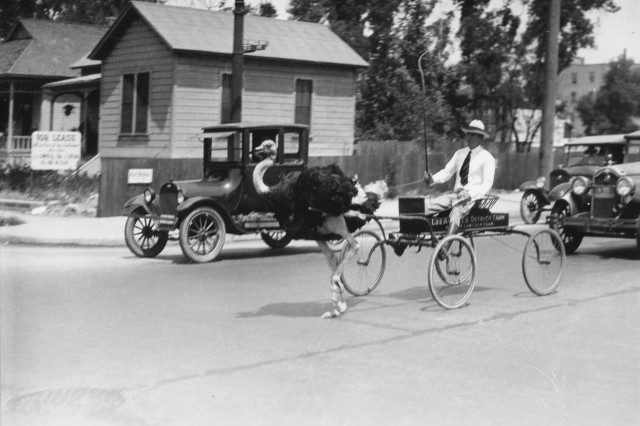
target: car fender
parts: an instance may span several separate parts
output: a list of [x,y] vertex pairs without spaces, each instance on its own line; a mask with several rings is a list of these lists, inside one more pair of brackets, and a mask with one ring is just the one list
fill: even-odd
[[[579,208],[582,204],[571,191],[569,186],[569,189],[561,192],[562,195],[557,198],[553,200],[554,204],[561,201],[566,202],[569,206],[572,217],[578,214],[584,209]],[[565,184],[560,184],[563,185]]]
[[550,200],[546,192],[547,191],[542,190],[539,188],[534,186],[534,187],[526,189],[523,194],[523,199],[529,193],[534,193],[541,201],[541,206],[544,206],[550,204]]
[[623,208],[620,214],[620,218],[625,219],[637,219],[640,226],[640,195],[636,194]]
[[529,180],[531,181],[526,181],[519,186],[519,190],[524,191],[530,189],[538,189],[536,185],[537,180]]
[[220,213],[227,224],[230,222],[230,215],[227,209],[220,203],[208,197],[199,196],[193,197],[187,199],[177,207],[177,213],[180,218],[185,217],[189,212],[198,207],[203,206],[207,206],[211,207],[215,209]]
[[571,186],[570,182],[566,182],[556,185],[549,193],[549,199],[552,201],[556,201],[560,199],[564,199],[568,196],[571,197]]
[[144,194],[140,194],[128,200],[124,205],[124,211],[126,216],[137,210],[141,208],[145,211],[145,214],[149,214],[152,212],[144,199]]

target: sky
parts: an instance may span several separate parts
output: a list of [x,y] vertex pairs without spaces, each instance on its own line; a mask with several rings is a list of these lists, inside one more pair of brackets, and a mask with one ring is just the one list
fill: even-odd
[[[640,0],[614,0],[621,9],[615,13],[598,12],[590,14],[589,18],[594,22],[594,35],[596,47],[592,49],[582,49],[578,54],[587,64],[604,63],[617,59],[626,50],[627,57],[633,59],[635,63],[640,63]],[[279,18],[286,19],[287,15],[286,10],[289,6],[289,0],[270,0],[278,10]],[[442,0],[441,10],[451,10],[451,0]],[[244,0],[250,4],[259,4],[261,0]],[[234,5],[234,0],[226,0],[229,6]]]

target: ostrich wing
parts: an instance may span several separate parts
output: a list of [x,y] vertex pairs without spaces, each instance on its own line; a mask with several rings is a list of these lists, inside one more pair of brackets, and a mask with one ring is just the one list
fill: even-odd
[[352,199],[357,193],[354,182],[348,177],[344,173],[336,164],[325,166],[311,167],[301,173],[296,183],[296,211],[300,211],[299,208],[306,208],[311,207],[322,211],[331,215],[339,215],[349,211]]

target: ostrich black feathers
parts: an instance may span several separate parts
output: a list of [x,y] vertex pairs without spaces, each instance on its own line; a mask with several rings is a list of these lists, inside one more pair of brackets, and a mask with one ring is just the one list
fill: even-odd
[[347,177],[341,169],[335,164],[325,166],[311,167],[300,173],[295,185],[296,205],[296,209],[301,208],[306,209],[311,208],[319,210],[328,214],[337,216],[345,213],[350,210],[352,199],[358,193],[354,181]]

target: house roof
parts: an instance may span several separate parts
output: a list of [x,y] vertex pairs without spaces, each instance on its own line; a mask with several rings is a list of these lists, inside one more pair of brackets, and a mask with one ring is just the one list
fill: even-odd
[[[232,55],[234,18],[232,13],[132,1],[130,5],[121,15],[90,54],[88,58],[102,61],[136,17],[140,16],[172,51],[220,55]],[[268,41],[268,45],[265,50],[245,54],[245,57],[252,57],[320,63],[356,67],[365,67],[369,64],[325,25],[319,24],[246,15],[244,21],[244,39]]]
[[4,42],[0,44],[0,73],[6,75],[65,77],[76,76],[80,72],[72,70],[70,66],[93,48],[107,30],[107,26],[100,26],[59,22],[47,20],[20,18]]

